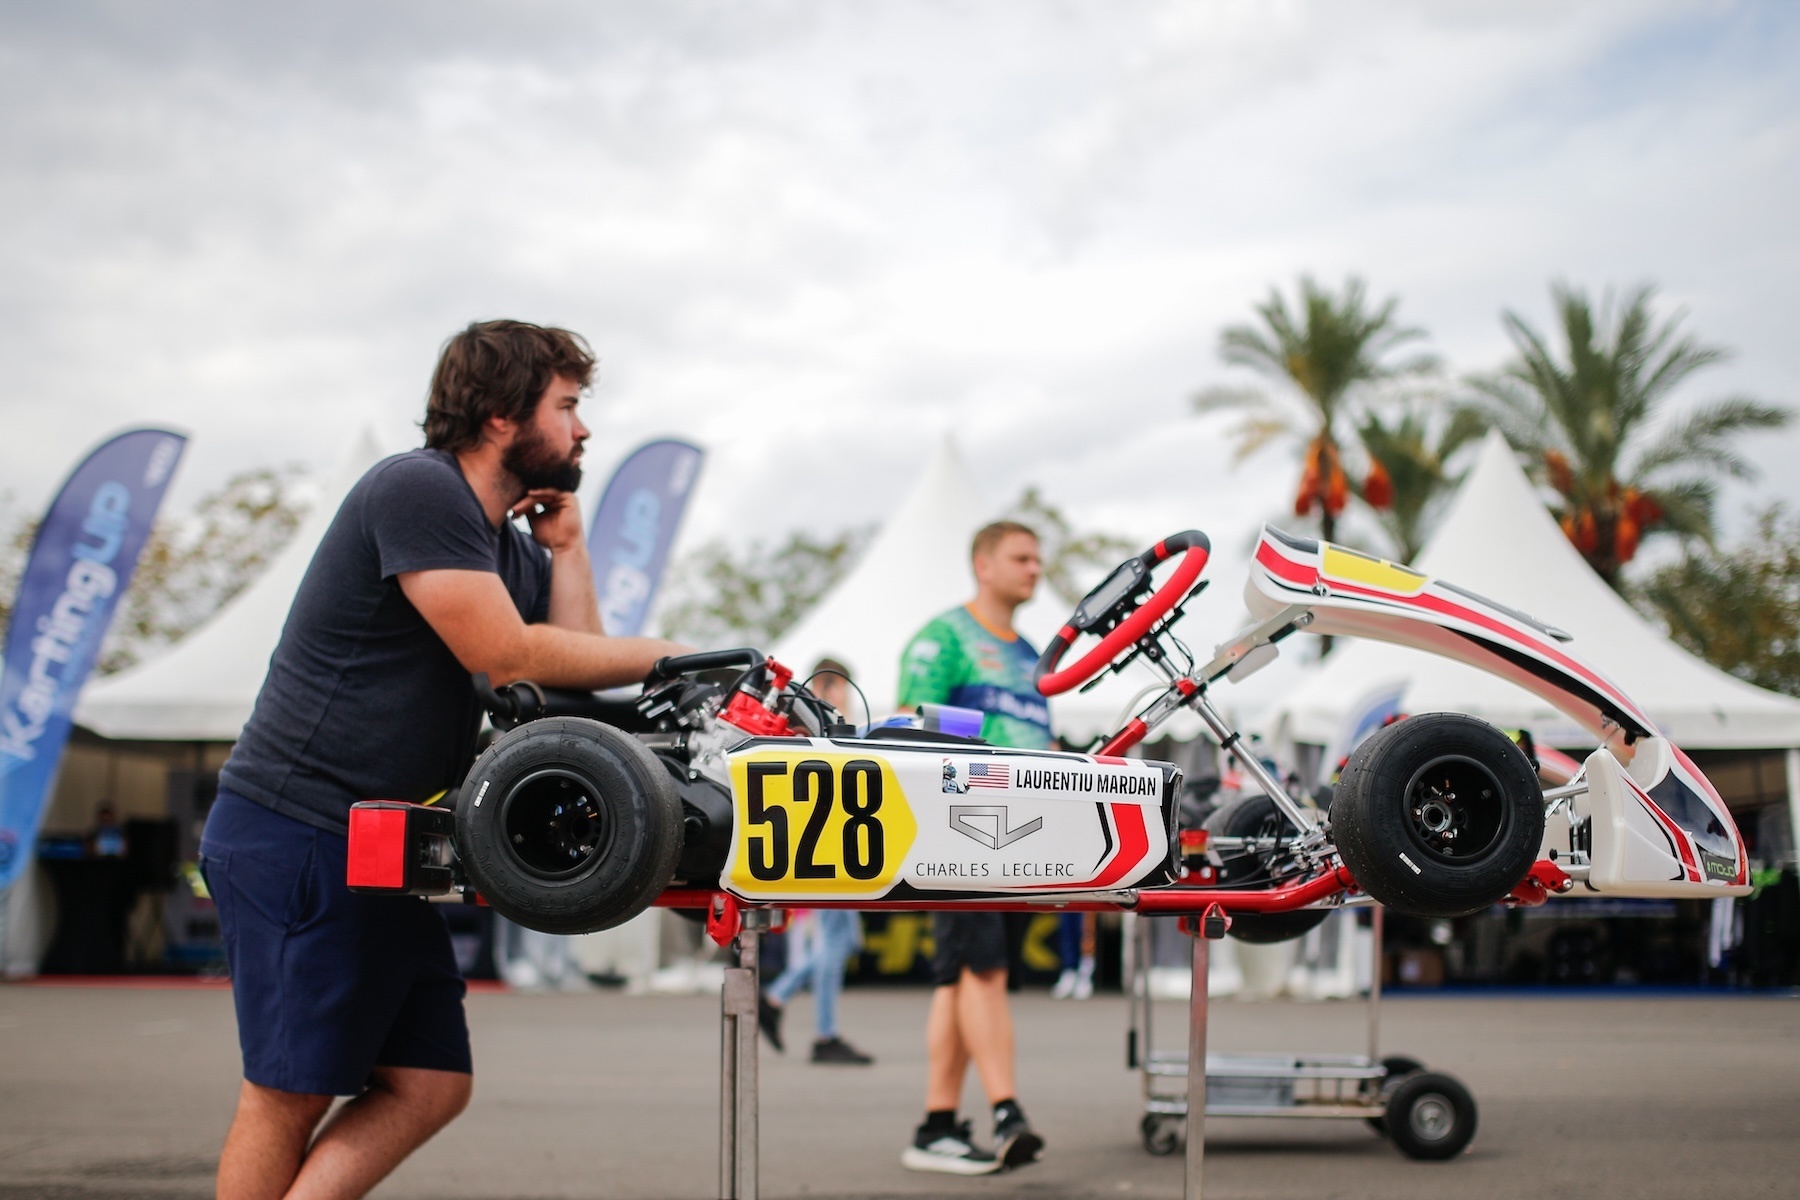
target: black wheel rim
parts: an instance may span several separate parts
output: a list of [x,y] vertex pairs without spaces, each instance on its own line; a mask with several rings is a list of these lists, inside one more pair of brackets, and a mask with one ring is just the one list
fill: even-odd
[[1437,757],[1415,772],[1404,790],[1405,823],[1409,837],[1416,848],[1438,864],[1457,865],[1475,862],[1503,841],[1512,820],[1505,790],[1492,770],[1473,758],[1458,755]]
[[501,811],[501,826],[506,850],[521,868],[540,878],[552,880],[567,879],[581,875],[608,854],[616,831],[609,810],[593,782],[581,775],[565,769],[547,769],[525,777],[506,794]]

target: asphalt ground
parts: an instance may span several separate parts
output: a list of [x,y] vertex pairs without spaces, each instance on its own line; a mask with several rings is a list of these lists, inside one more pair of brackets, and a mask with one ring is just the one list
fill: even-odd
[[[1407,1054],[1464,1080],[1480,1104],[1480,1131],[1470,1152],[1447,1163],[1410,1162],[1357,1121],[1210,1120],[1205,1194],[1209,1197],[1497,1198],[1552,1193],[1584,1198],[1800,1195],[1800,1000],[1778,996],[1394,996],[1384,1006],[1383,1053]],[[469,998],[478,1080],[471,1110],[378,1188],[376,1196],[474,1200],[563,1197],[680,1198],[717,1196],[717,998],[629,997],[615,993],[526,995],[485,992]],[[1124,1066],[1125,1002],[1118,996],[1059,1003],[1033,992],[1016,997],[1022,1102],[1049,1144],[1044,1161],[1002,1176],[973,1179],[907,1173],[897,1159],[921,1113],[925,991],[851,990],[842,1005],[844,1034],[879,1059],[869,1068],[811,1066],[804,1056],[811,1013],[803,996],[789,1010],[790,1053],[762,1055],[762,1195],[770,1197],[1179,1197],[1183,1160],[1149,1156],[1139,1143],[1140,1080]],[[0,1200],[205,1196],[237,1086],[236,1035],[228,990],[50,986],[0,986]],[[1360,1002],[1212,1004],[1213,1050],[1359,1052],[1364,1042]],[[1159,1019],[1173,1049],[1184,1037],[1185,1006],[1160,1004]],[[986,1109],[971,1083],[964,1111]]]

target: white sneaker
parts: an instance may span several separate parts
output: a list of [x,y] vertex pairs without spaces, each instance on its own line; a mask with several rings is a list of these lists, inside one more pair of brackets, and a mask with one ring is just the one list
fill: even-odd
[[1094,990],[1093,980],[1091,974],[1085,973],[1078,973],[1072,990],[1070,998],[1077,1000],[1086,1000],[1092,997]]
[[1059,1000],[1068,999],[1075,995],[1078,984],[1078,976],[1075,970],[1064,970],[1050,992],[1051,998]]
[[980,1149],[973,1144],[970,1121],[964,1119],[950,1132],[937,1134],[934,1138],[923,1125],[916,1131],[914,1143],[905,1150],[902,1157],[902,1165],[909,1170],[967,1175],[993,1174],[1002,1168],[1002,1161],[994,1154]]
[[546,985],[536,966],[527,959],[522,958],[503,963],[500,972],[503,979],[511,989],[522,991],[533,991],[542,990]]

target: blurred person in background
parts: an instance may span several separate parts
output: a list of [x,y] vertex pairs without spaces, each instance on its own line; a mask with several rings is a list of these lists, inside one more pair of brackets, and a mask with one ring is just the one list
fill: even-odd
[[1092,997],[1095,968],[1096,921],[1093,913],[1064,912],[1059,921],[1059,947],[1062,971],[1051,992],[1052,998],[1085,1000]]
[[[927,1025],[928,1072],[925,1119],[901,1159],[908,1169],[972,1175],[990,1173],[1036,1161],[1044,1141],[1030,1126],[1016,1097],[1014,1030],[1007,997],[1008,941],[1002,915],[982,912],[933,913],[933,997]],[[1032,597],[1043,570],[1036,532],[1018,522],[1000,521],[981,528],[972,540],[971,559],[978,592],[973,600],[930,621],[909,643],[902,655],[899,704],[903,710],[923,704],[946,704],[983,711],[981,737],[993,745],[1042,750],[1053,745],[1047,703],[1034,686],[1038,653],[1013,627],[1014,614]],[[973,1062],[994,1115],[994,1150],[984,1150],[974,1142],[970,1122],[956,1120],[966,1071]]]
[[[837,1010],[847,962],[862,942],[860,912],[837,909],[805,910],[796,915],[796,927],[789,933],[790,959],[786,968],[760,996],[758,1025],[777,1051],[785,1052],[781,1028],[786,1004],[799,989],[810,986],[814,995],[816,1035],[811,1051],[811,1062],[823,1064],[868,1065],[874,1058],[845,1041],[837,1030]],[[849,670],[835,659],[824,658],[814,667],[808,687],[847,720],[851,720]]]

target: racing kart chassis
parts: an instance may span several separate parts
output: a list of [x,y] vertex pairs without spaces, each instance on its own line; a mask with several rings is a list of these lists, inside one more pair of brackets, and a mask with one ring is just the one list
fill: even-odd
[[[1142,660],[1164,680],[1160,692],[1091,753],[1007,750],[943,731],[926,711],[909,723],[858,730],[757,650],[718,651],[659,661],[639,697],[563,692],[522,681],[478,690],[499,734],[447,806],[368,801],[351,810],[350,887],[389,894],[477,896],[512,921],[548,932],[575,933],[615,926],[654,905],[699,911],[719,944],[737,943],[741,965],[726,977],[722,1195],[754,1195],[754,1094],[756,937],[784,906],[870,910],[1114,910],[1185,915],[1196,935],[1189,1062],[1204,1062],[1207,942],[1227,929],[1256,942],[1298,936],[1340,905],[1377,901],[1404,913],[1442,918],[1501,904],[1535,905],[1578,888],[1621,896],[1713,897],[1748,893],[1747,851],[1718,792],[1620,689],[1568,647],[1568,635],[1530,616],[1404,566],[1265,527],[1244,597],[1257,622],[1200,663],[1172,631],[1211,554],[1204,534],[1179,533],[1122,564],[1084,599],[1038,663],[1039,692],[1050,697]],[[1591,732],[1598,745],[1573,777],[1547,789],[1524,751],[1507,734],[1462,714],[1415,714],[1376,733],[1351,752],[1325,814],[1289,793],[1211,702],[1211,689],[1260,669],[1296,631],[1389,640],[1470,663],[1539,694]],[[1258,790],[1195,828],[1182,828],[1178,768],[1124,756],[1183,707],[1194,711]],[[1205,1107],[1203,1072],[1187,1104],[1190,1194],[1196,1196]],[[1060,660],[1083,636],[1098,639],[1071,667]]]
[[[919,724],[858,731],[757,650],[719,651],[660,662],[639,698],[563,693],[522,682],[482,692],[500,736],[474,765],[446,821],[388,801],[357,805],[352,814],[352,888],[423,895],[471,888],[513,921],[555,933],[614,926],[654,903],[706,909],[731,937],[732,912],[748,907],[1116,909],[1195,914],[1214,904],[1250,918],[1372,898],[1408,914],[1449,918],[1500,903],[1532,905],[1579,887],[1612,895],[1710,898],[1748,891],[1747,852],[1723,802],[1698,768],[1613,683],[1574,655],[1559,629],[1449,583],[1342,548],[1265,529],[1245,597],[1258,622],[1198,664],[1172,631],[1209,555],[1203,534],[1178,534],[1123,565],[1082,602],[1039,662],[1039,690],[1051,696],[1141,659],[1164,678],[1162,691],[1091,754],[1006,750]],[[1410,716],[1365,739],[1345,763],[1327,814],[1289,793],[1212,704],[1211,689],[1266,665],[1284,639],[1299,631],[1388,639],[1455,658],[1520,683],[1588,727],[1598,744],[1572,780],[1545,789],[1534,764],[1510,737],[1473,718],[1445,713]],[[1178,769],[1123,755],[1183,707],[1194,711],[1261,794],[1194,831],[1180,828]],[[1100,640],[1072,667],[1061,656],[1085,633]],[[1179,555],[1174,572],[1153,592],[1152,569]]]

